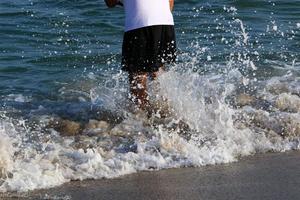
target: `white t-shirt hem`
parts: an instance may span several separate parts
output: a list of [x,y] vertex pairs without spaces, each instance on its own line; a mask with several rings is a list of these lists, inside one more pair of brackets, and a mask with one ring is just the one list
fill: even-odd
[[165,23],[157,23],[159,24],[155,23],[150,23],[137,26],[135,26],[129,27],[131,26],[127,27],[126,26],[125,32],[130,31],[137,29],[146,27],[150,26],[161,25],[174,25],[174,23],[170,23],[169,22]]

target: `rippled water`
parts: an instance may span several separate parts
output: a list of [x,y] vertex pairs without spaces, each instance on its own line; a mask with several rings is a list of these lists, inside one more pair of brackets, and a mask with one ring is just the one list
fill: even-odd
[[[1,115],[0,132],[0,191],[20,191],[55,186],[71,180],[81,180],[91,178],[111,178],[136,171],[232,162],[243,156],[271,151],[284,151],[299,148],[300,118],[300,0],[288,1],[199,1],[188,0],[176,1],[174,13],[179,51],[178,62],[159,78],[160,89],[151,93],[168,98],[167,103],[159,99],[152,99],[155,108],[162,111],[149,119],[142,115],[132,113],[131,109],[132,105],[127,101],[128,90],[126,74],[120,71],[120,61],[124,16],[122,8],[107,9],[102,1],[65,1],[1,0],[0,5],[0,88]],[[166,116],[159,116],[167,110],[167,106],[171,112]]]

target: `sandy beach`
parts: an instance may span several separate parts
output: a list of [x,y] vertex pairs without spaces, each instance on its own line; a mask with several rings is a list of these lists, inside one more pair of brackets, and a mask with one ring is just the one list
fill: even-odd
[[84,181],[74,181],[55,188],[41,190],[20,194],[2,194],[2,199],[72,199],[76,200],[87,199],[92,199],[117,200],[152,199],[171,200],[178,199],[197,200],[201,199],[206,200],[212,199],[217,200],[232,199],[263,199],[265,200],[298,199],[300,194],[300,173],[299,169],[300,163],[300,152],[295,151],[286,153],[271,153],[258,155],[246,158],[238,162],[222,165],[197,168],[172,169],[159,171],[147,172],[142,172],[109,180],[108,179]]

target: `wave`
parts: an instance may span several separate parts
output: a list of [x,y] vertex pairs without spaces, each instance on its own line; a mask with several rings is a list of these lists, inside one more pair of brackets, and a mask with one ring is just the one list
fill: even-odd
[[[300,120],[299,106],[300,100],[300,80],[290,74],[282,77],[274,77],[265,81],[250,80],[245,82],[245,77],[236,68],[225,74],[212,74],[202,75],[189,71],[181,72],[177,66],[164,74],[149,88],[159,85],[159,89],[151,90],[157,96],[150,101],[158,103],[158,112],[150,119],[142,114],[129,112],[126,100],[126,87],[121,88],[115,85],[109,89],[98,86],[91,89],[91,97],[94,103],[99,103],[98,98],[102,99],[102,109],[106,108],[112,113],[119,112],[122,116],[118,122],[114,121],[110,122],[91,119],[87,122],[76,122],[49,115],[34,116],[35,122],[22,119],[13,119],[3,114],[0,126],[0,145],[1,191],[23,191],[56,186],[71,180],[77,180],[111,178],[144,170],[155,170],[178,167],[212,165],[237,161],[240,157],[272,151],[285,151],[299,148]],[[250,93],[245,92],[241,86],[257,88]],[[113,77],[117,80],[124,78],[124,74],[120,74]],[[166,113],[166,109],[170,113],[163,117],[161,113]],[[112,114],[112,119],[117,116]],[[113,99],[118,101],[108,101]]]

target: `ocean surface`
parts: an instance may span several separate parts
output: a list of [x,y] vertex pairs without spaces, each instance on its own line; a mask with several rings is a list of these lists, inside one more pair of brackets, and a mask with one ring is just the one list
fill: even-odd
[[92,1],[84,0],[71,1],[63,0],[0,0],[0,192],[23,191],[56,186],[74,180],[113,178],[126,174],[147,170],[156,170],[183,167],[196,167],[226,163],[237,161],[242,157],[259,153],[278,152],[300,149],[300,0],[294,0],[213,0],[209,1],[195,0],[176,0],[174,13],[178,48],[178,60],[156,81],[149,83],[150,99],[156,112],[150,118],[133,110],[133,105],[128,99],[127,74],[120,70],[120,60],[123,32],[124,15],[122,7],[108,9],[101,0]]

